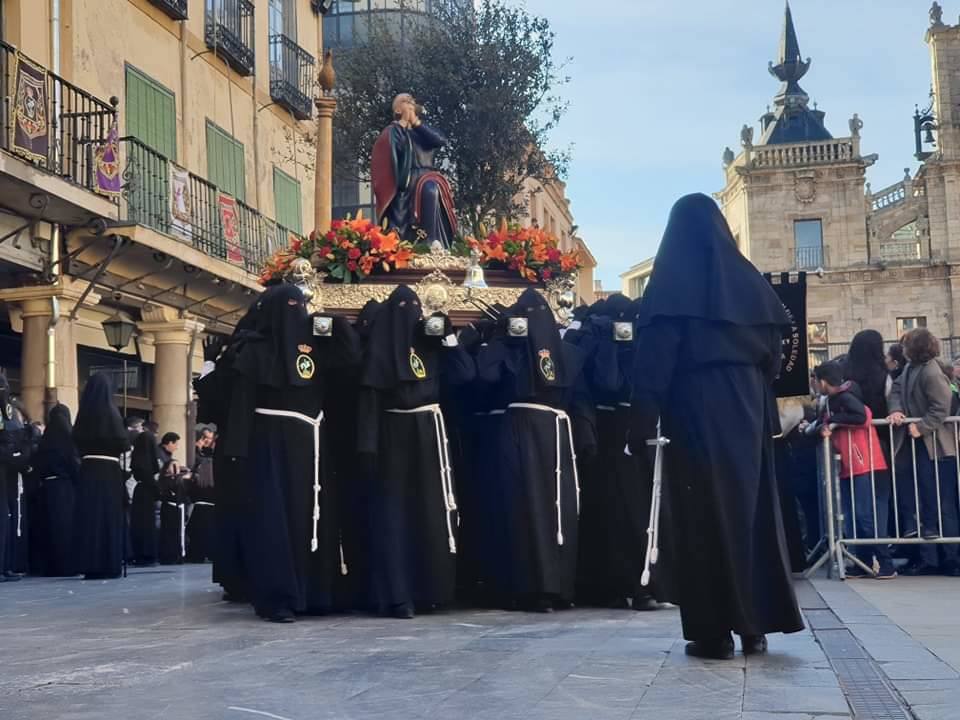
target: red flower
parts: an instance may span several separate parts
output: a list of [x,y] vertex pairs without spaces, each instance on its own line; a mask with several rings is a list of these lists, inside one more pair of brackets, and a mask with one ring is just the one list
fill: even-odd
[[344,226],[344,220],[333,220],[331,223],[331,230],[336,231]]
[[329,242],[335,242],[337,238],[336,233],[332,231],[330,231],[325,235],[325,239]]
[[547,252],[547,256],[549,261],[553,263],[559,262],[561,257],[561,253],[559,249],[555,248],[550,248]]
[[332,252],[333,248],[329,245],[326,245],[321,248],[320,253],[321,255],[325,257]]
[[356,259],[360,258],[361,254],[362,254],[359,248],[354,247],[349,249],[348,254],[348,258],[352,260],[356,260]]
[[353,261],[355,260],[351,260],[347,262],[346,266],[349,271],[354,272],[357,270],[358,266],[357,262]]
[[541,273],[542,278],[543,280],[547,280],[551,279],[552,275],[552,271],[547,268],[544,268]]
[[302,240],[298,238],[292,241],[290,247],[291,251],[295,253],[299,253],[301,249],[302,245]]

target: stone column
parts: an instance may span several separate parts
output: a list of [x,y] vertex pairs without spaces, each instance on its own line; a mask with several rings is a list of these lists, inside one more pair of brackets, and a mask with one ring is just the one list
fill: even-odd
[[319,233],[328,232],[332,217],[333,150],[333,118],[337,103],[333,97],[322,96],[315,99],[315,104],[317,111],[317,141],[315,171],[314,229]]
[[160,433],[174,432],[181,436],[181,451],[179,460],[186,461],[186,446],[193,441],[187,425],[187,411],[191,390],[189,382],[191,344],[202,333],[203,325],[194,320],[176,317],[176,312],[170,308],[155,308],[143,311],[143,320],[138,326],[141,331],[152,335],[155,352],[155,358],[152,391],[153,419],[160,426]]
[[[33,419],[45,418],[45,409],[57,402],[67,405],[74,416],[78,407],[77,345],[74,337],[73,324],[69,318],[88,283],[66,279],[55,284],[6,289],[0,290],[0,300],[9,304],[12,325],[15,330],[19,329],[22,335],[21,366],[21,399],[28,414]],[[49,332],[53,297],[58,299],[60,318],[54,329],[54,354],[53,377],[49,377],[50,369],[48,362]],[[101,296],[91,291],[84,299],[84,305],[91,306],[98,304]]]

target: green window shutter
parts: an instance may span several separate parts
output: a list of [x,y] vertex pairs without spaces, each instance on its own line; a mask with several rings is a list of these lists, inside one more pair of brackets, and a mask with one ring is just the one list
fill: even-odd
[[207,141],[208,177],[209,181],[241,201],[245,201],[245,175],[244,146],[230,135],[212,123],[208,121],[207,126]]
[[275,166],[274,171],[274,186],[276,221],[281,225],[297,233],[302,235],[302,204],[300,183]]
[[125,108],[126,134],[134,136],[154,150],[164,155],[170,160],[176,160],[176,110],[175,97],[173,93],[149,77],[134,68],[126,66],[126,104]]

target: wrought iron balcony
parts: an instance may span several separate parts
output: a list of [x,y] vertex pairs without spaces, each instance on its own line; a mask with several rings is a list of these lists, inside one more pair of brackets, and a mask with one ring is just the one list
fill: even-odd
[[161,9],[171,18],[177,20],[184,20],[188,18],[188,0],[150,0],[151,4]]
[[275,34],[270,36],[270,83],[271,97],[278,103],[290,110],[299,121],[311,117],[313,104],[311,94],[314,78],[315,58],[286,35]]
[[206,0],[205,33],[205,43],[238,73],[245,76],[253,74],[255,63],[254,38],[255,37],[254,6],[250,0]]
[[[17,50],[12,46],[0,41],[0,95],[4,101],[0,105],[4,131],[0,135],[0,148],[15,153],[27,162],[43,168],[65,180],[90,190],[95,190],[96,152],[105,144],[116,117],[118,100],[114,97],[108,104],[51,72],[22,54],[18,55],[26,68],[31,66],[36,71],[29,77],[34,81],[23,86],[29,90],[29,97],[20,105],[17,101]],[[22,128],[21,120],[31,124],[27,131]]]
[[823,248],[812,246],[810,247],[797,247],[795,252],[796,266],[796,270],[816,270],[824,267]]
[[[174,220],[169,159],[134,137],[121,138],[122,153],[125,159],[122,217],[126,222],[140,224],[170,235],[201,250],[211,257],[238,262],[228,256],[228,246],[221,209],[219,188],[202,177],[189,172],[184,195],[178,204],[184,211],[179,220]],[[236,220],[239,232],[239,247],[243,267],[252,274],[258,274],[268,256],[277,248],[286,246],[292,233],[244,203],[236,201]]]

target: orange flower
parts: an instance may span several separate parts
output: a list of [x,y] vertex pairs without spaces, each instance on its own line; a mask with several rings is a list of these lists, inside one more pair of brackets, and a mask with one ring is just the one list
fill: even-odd
[[368,255],[366,255],[360,259],[360,269],[364,275],[370,275],[373,269],[374,265],[374,258]]
[[561,269],[565,272],[570,272],[577,269],[580,265],[580,260],[578,251],[572,251],[563,255],[560,257]]
[[409,262],[413,256],[412,250],[408,248],[403,247],[398,249],[393,258],[394,263],[397,268],[405,268],[409,266]]
[[508,260],[508,256],[502,245],[493,246],[487,245],[482,248],[486,260],[506,262]]
[[398,234],[394,231],[387,233],[381,233],[378,229],[376,236],[380,241],[380,245],[379,249],[382,254],[387,254],[395,252],[398,248],[400,240]]

